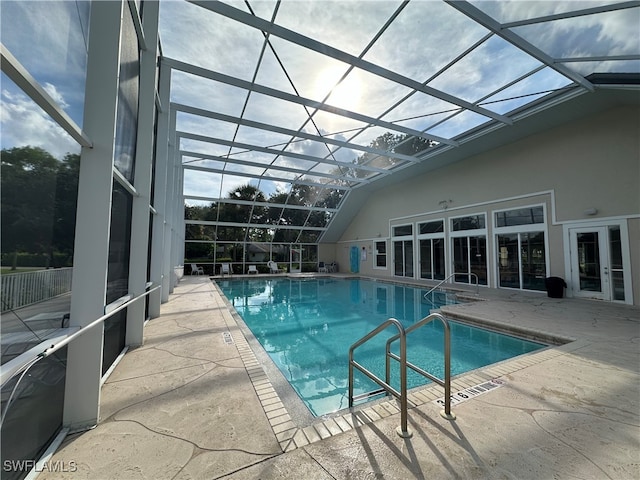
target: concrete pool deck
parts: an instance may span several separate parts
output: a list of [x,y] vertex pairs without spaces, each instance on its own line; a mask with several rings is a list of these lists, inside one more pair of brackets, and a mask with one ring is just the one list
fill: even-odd
[[218,290],[207,277],[185,277],[161,309],[161,316],[146,324],[144,346],[128,351],[102,388],[100,423],[94,430],[68,436],[49,462],[68,467],[73,461],[74,471],[42,472],[38,478],[107,479],[358,479],[373,478],[396,479],[640,479],[640,308],[624,305],[577,299],[552,299],[543,294],[481,290],[480,297],[486,300],[444,307],[449,316],[497,323],[508,328],[542,332],[574,341],[528,354],[453,378],[452,392],[464,392],[495,379],[498,386],[454,405],[455,421],[442,418],[435,400],[443,395],[437,385],[411,392],[408,419],[412,437],[404,440],[395,433],[401,419],[394,401],[385,401],[350,412],[302,423],[289,409],[264,368]]

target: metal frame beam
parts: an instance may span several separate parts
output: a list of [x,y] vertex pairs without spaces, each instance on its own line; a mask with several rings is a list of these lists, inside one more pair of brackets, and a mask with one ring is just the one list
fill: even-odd
[[[271,165],[266,165],[259,162],[255,162],[238,159],[228,159],[221,157],[194,154],[194,152],[187,152],[180,150],[181,155],[185,153],[194,155],[205,160],[210,160],[239,165],[261,168],[265,170],[276,170],[304,175],[309,174],[316,176],[338,180],[346,179],[360,182],[364,182],[366,180],[353,177],[349,177],[319,172],[314,172],[307,170],[281,166]],[[211,171],[216,170],[216,168],[189,164],[190,163],[181,163],[185,168],[205,171],[209,170]],[[231,174],[235,173],[232,171],[227,171]]]
[[594,91],[594,86],[582,76],[572,71],[564,66],[555,62],[553,58],[511,30],[504,28],[504,25],[500,23],[473,5],[466,1],[459,1],[445,0],[446,3],[502,38],[546,65],[590,91]]
[[187,0],[191,3],[269,34],[283,39],[308,49],[351,65],[378,76],[456,105],[505,124],[513,124],[510,118],[496,113],[478,106],[459,98],[423,84],[419,82],[377,65],[338,49],[247,13],[218,1]]
[[413,129],[348,110],[336,107],[314,100],[251,82],[176,60],[168,57],[162,57],[162,63],[173,69],[212,80],[229,85],[293,103],[317,109],[365,123],[371,125],[383,127],[393,131],[399,132],[429,140],[435,140],[441,143],[456,145],[455,141],[435,136]]
[[[327,136],[322,136],[311,134],[305,132],[294,130],[232,116],[213,112],[182,104],[172,103],[172,107],[179,111],[199,116],[203,116],[221,121],[282,134],[314,141],[350,149],[403,160],[410,162],[416,162],[417,158],[413,156],[382,150],[345,141],[337,140]],[[318,161],[322,163],[331,163],[325,159],[318,157]],[[362,168],[358,164],[355,168]]]

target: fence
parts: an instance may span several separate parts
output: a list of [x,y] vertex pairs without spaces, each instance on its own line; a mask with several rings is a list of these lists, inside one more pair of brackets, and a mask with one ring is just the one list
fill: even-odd
[[0,278],[0,293],[2,301],[1,310],[3,312],[12,309],[16,309],[46,300],[71,291],[72,268],[61,268],[59,269],[51,269],[3,275]]

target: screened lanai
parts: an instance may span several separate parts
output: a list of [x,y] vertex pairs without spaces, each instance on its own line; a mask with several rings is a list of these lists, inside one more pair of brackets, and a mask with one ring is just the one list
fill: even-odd
[[[362,276],[424,284],[481,267],[487,292],[504,288],[540,295],[547,275],[565,276],[569,296],[637,305],[638,179],[637,107],[640,78],[640,2],[580,2],[294,1],[207,2],[174,0],[46,1],[0,0],[2,196],[2,296],[2,458],[18,461],[2,477],[24,479],[50,447],[54,451],[67,434],[94,428],[99,423],[103,384],[129,350],[143,345],[146,322],[159,317],[164,304],[187,323],[194,312],[228,311],[210,304],[197,311],[182,293],[172,305],[169,298],[193,262],[197,272],[217,275],[221,263],[232,263],[234,273],[247,273],[250,265],[264,273],[269,259],[290,271],[319,271],[319,262],[338,262],[342,273],[353,251],[369,254],[358,263]],[[429,272],[423,259],[437,250],[443,260]],[[192,278],[185,284],[214,288],[207,278]],[[548,181],[550,171],[561,165],[563,177]],[[458,181],[458,196],[448,196],[446,189]],[[501,167],[523,163],[505,175]],[[525,258],[523,244],[536,252]]]
[[[357,1],[161,2],[162,71],[170,75],[170,99],[175,128],[175,152],[183,168],[183,190],[186,216],[185,259],[191,261],[265,262],[271,258],[284,262],[300,260],[315,268],[317,243],[339,239],[336,217],[349,217],[349,197],[355,190],[375,184],[401,170],[437,168],[443,154],[499,130],[508,129],[527,116],[599,88],[620,88],[626,74],[640,72],[640,49],[636,29],[640,21],[640,2],[445,2],[415,1]],[[616,86],[608,83],[614,73]]]

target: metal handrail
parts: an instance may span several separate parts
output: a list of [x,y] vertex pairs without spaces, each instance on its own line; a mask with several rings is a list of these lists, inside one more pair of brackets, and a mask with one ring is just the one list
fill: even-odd
[[[401,425],[397,431],[401,437],[406,438],[411,436],[407,426],[407,396],[406,392],[407,388],[406,369],[406,339],[405,330],[401,323],[395,318],[390,318],[370,332],[352,345],[349,350],[349,407],[352,408],[354,398],[353,393],[354,367],[380,386],[387,392],[400,399],[401,407]],[[400,393],[389,384],[389,378],[385,383],[374,374],[353,359],[354,350],[387,328],[390,325],[395,325],[399,332],[395,337],[400,339]]]
[[470,275],[474,277],[476,281],[475,283],[476,287],[476,295],[480,294],[479,293],[479,280],[478,275],[472,272],[456,272],[451,274],[428,291],[424,294],[423,298],[427,299],[428,295],[437,289],[453,277],[457,275]]
[[[441,321],[444,327],[444,380],[438,378],[419,367],[411,363],[406,361],[406,352],[405,352],[404,366],[409,368],[441,386],[444,388],[444,395],[445,409],[439,413],[445,418],[451,420],[455,419],[455,415],[451,411],[451,382],[450,349],[450,327],[446,318],[438,313],[432,313],[418,322],[405,329],[405,344],[407,335],[412,332],[436,319]],[[387,340],[386,346],[386,379],[388,383],[390,379],[390,358],[400,361],[400,357],[390,351],[391,344],[400,337],[396,335]]]
[[[370,392],[366,395],[381,393],[385,391],[400,400],[401,426],[396,430],[398,435],[404,438],[408,438],[412,436],[407,427],[407,366],[411,369],[443,387],[445,391],[445,409],[439,413],[448,420],[456,419],[455,415],[451,411],[450,385],[451,381],[450,369],[450,329],[448,321],[439,313],[433,313],[405,329],[397,319],[390,318],[356,342],[349,348],[349,408],[353,407],[354,397],[353,393],[354,373],[353,368],[357,369],[380,386],[383,390]],[[406,338],[407,334],[437,319],[444,325],[444,350],[445,376],[444,381],[406,360]],[[387,340],[385,355],[386,368],[384,381],[354,360],[354,350],[387,328],[390,325],[395,325],[399,332]],[[395,390],[390,384],[390,358],[400,361],[400,391]],[[399,339],[400,341],[400,355],[390,352],[390,344]]]
[[32,366],[42,359],[48,357],[68,344],[76,338],[84,334],[89,330],[102,323],[107,319],[122,310],[130,306],[137,301],[162,287],[158,284],[156,287],[149,289],[143,293],[119,305],[104,315],[66,337],[57,343],[47,347],[28,362],[10,373],[10,375],[3,375],[3,385],[12,378],[19,374],[22,374],[14,386],[4,408],[0,414],[0,425],[2,425],[10,406],[13,402],[14,395],[21,380]]

